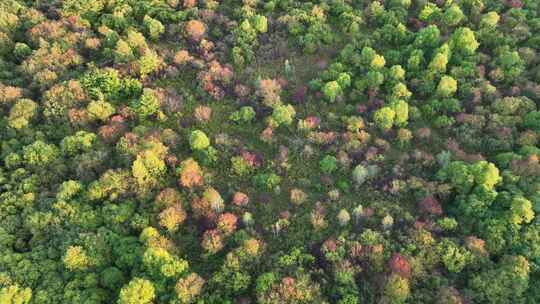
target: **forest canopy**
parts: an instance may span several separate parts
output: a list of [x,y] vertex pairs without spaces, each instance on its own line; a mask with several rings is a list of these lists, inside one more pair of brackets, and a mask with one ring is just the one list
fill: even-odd
[[453,304],[540,304],[540,2],[536,0],[241,0],[1,0],[0,9],[0,304],[389,304],[422,303]]

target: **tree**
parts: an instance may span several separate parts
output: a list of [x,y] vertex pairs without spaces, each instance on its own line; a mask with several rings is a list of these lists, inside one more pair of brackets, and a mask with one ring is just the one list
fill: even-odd
[[159,222],[162,227],[166,228],[169,232],[173,232],[177,230],[179,225],[181,225],[185,220],[187,216],[181,205],[177,204],[176,205],[169,207],[162,211],[159,215]]
[[189,139],[190,147],[194,150],[203,150],[209,147],[210,145],[210,141],[204,132],[199,130],[195,130],[191,132]]
[[220,215],[218,219],[217,226],[220,231],[225,235],[229,235],[233,233],[236,230],[238,218],[233,214],[228,212]]
[[389,267],[392,272],[404,278],[409,278],[411,274],[411,267],[409,262],[406,257],[398,253],[394,253],[391,258],[389,262]]
[[450,76],[443,76],[440,81],[437,88],[437,94],[442,97],[450,97],[454,95],[457,90],[457,81]]
[[256,115],[255,110],[250,106],[244,106],[239,109],[239,110],[234,112],[230,115],[230,119],[233,121],[238,122],[249,122],[253,121]]
[[137,155],[137,159],[133,162],[132,169],[132,173],[136,180],[139,186],[144,188],[157,186],[156,185],[164,175],[166,171],[166,165],[160,155],[155,152],[151,150],[147,150]]
[[426,27],[421,29],[416,35],[416,37],[414,43],[418,48],[434,48],[438,46],[440,41],[440,31],[436,25],[430,25]]
[[125,281],[125,279],[124,275],[121,270],[116,267],[109,267],[107,268],[101,272],[100,277],[100,284],[105,287],[111,290],[119,290],[122,286]]
[[352,173],[352,178],[354,182],[358,185],[362,185],[369,177],[369,174],[368,169],[364,166],[360,164],[354,168],[354,169]]
[[207,201],[212,209],[216,212],[222,212],[222,211],[224,207],[224,201],[218,191],[216,190],[212,187],[208,187],[204,192],[203,195],[203,199]]
[[327,100],[331,102],[335,102],[336,98],[343,93],[341,87],[337,81],[330,81],[325,84],[322,90],[323,93]]
[[190,158],[185,160],[181,163],[179,168],[180,180],[180,184],[185,187],[190,189],[196,186],[201,186],[203,183],[203,178],[202,171],[198,163],[194,159]]
[[88,114],[91,119],[96,120],[105,121],[116,112],[115,107],[111,104],[102,100],[98,100],[100,101],[92,101],[88,104],[87,109]]
[[63,258],[63,261],[66,268],[71,271],[80,270],[86,270],[91,264],[90,258],[87,255],[85,250],[80,246],[70,246],[67,250]]
[[163,34],[165,30],[165,28],[161,22],[147,15],[145,15],[143,21],[143,23],[149,35],[153,40],[157,40],[161,34]]
[[74,156],[82,152],[90,152],[94,146],[97,141],[97,137],[94,133],[83,131],[79,131],[71,136],[67,136],[60,142],[61,151],[65,154],[70,156]]
[[328,174],[333,173],[336,169],[337,171],[337,165],[338,161],[337,161],[336,157],[335,157],[331,155],[326,155],[319,163],[321,170],[323,173]]
[[67,0],[62,3],[62,11],[68,15],[79,15],[88,17],[92,17],[94,16],[104,9],[105,5],[104,1],[100,0],[89,2],[82,0]]
[[214,230],[208,230],[203,234],[203,238],[201,243],[201,247],[211,254],[214,254],[220,251],[223,247],[224,246],[223,241],[223,236],[221,232],[216,229],[212,229]]
[[258,32],[262,33],[266,33],[268,29],[268,24],[266,16],[256,15],[252,17],[253,21],[253,23],[252,21],[253,26]]
[[524,120],[524,126],[540,132],[540,111],[531,111],[525,115]]
[[119,298],[117,304],[151,304],[155,297],[155,290],[153,284],[148,280],[136,277],[129,282],[129,284],[124,286],[120,291]]
[[460,6],[456,4],[452,4],[447,8],[443,14],[442,19],[442,21],[445,25],[450,26],[456,26],[460,24],[465,18],[464,14],[460,8]]
[[522,256],[504,256],[495,268],[486,270],[473,276],[469,282],[469,286],[473,292],[472,295],[474,301],[481,303],[493,303],[497,304],[523,302],[525,293],[529,285],[529,277],[530,269],[528,261]]
[[427,22],[427,21],[431,21],[435,19],[440,16],[441,12],[441,8],[439,8],[436,4],[432,3],[427,3],[421,10],[419,15],[418,16],[420,20]]
[[24,98],[16,101],[16,102],[10,110],[8,121],[10,127],[17,129],[21,129],[27,127],[31,121],[37,113],[37,104],[33,101],[29,99]]
[[21,288],[19,285],[15,284],[4,287],[0,289],[0,303],[5,304],[29,304],[32,297],[32,290],[29,288]]
[[471,258],[471,253],[455,244],[452,240],[444,239],[438,246],[439,254],[441,255],[443,263],[447,269],[451,272],[457,273],[462,271],[465,266],[470,262]]
[[512,199],[510,209],[510,217],[511,223],[518,226],[524,223],[530,223],[534,218],[535,214],[533,210],[532,202],[521,196],[517,196]]
[[338,213],[337,218],[339,223],[341,227],[348,225],[348,222],[349,224],[351,218],[349,213],[347,210],[343,209]]
[[188,262],[175,256],[171,254],[164,248],[150,247],[143,253],[142,261],[147,273],[148,273],[153,277],[158,278],[162,277],[169,278],[176,278],[186,272],[189,266]]
[[38,167],[45,167],[51,164],[58,159],[60,155],[59,150],[54,144],[47,144],[40,140],[38,140],[33,143],[23,148],[23,158],[27,164],[31,166]]
[[131,61],[135,59],[135,55],[129,43],[122,39],[119,39],[116,43],[116,45],[113,54],[115,62],[120,63],[126,63]]
[[191,20],[186,23],[185,27],[186,33],[188,37],[189,38],[194,41],[200,41],[206,32],[206,27],[204,23],[198,20]]
[[409,296],[410,290],[408,279],[402,277],[397,274],[391,274],[388,278],[384,287],[384,295],[388,302],[394,304],[404,303]]
[[497,167],[493,164],[486,161],[479,161],[471,165],[468,165],[460,161],[453,161],[438,172],[438,176],[444,180],[449,180],[452,185],[461,193],[468,193],[475,184],[484,186],[486,190],[493,190],[494,186],[502,180]]
[[377,126],[383,131],[387,131],[392,128],[396,116],[396,112],[390,107],[383,107],[375,112],[374,115],[374,121]]
[[205,283],[205,280],[195,273],[191,273],[184,278],[179,279],[175,287],[176,294],[179,301],[184,304],[188,304],[193,303],[202,291],[203,287]]
[[522,74],[525,69],[525,64],[524,60],[520,57],[519,52],[515,51],[506,50],[500,54],[497,58],[497,64],[502,70],[504,75],[504,79],[508,84],[514,81]]
[[296,111],[292,105],[288,104],[289,105],[277,105],[274,109],[272,114],[272,118],[275,123],[279,126],[280,125],[291,125],[296,115]]
[[264,104],[270,107],[274,107],[281,104],[281,97],[282,89],[280,84],[277,80],[273,79],[264,79],[259,81],[258,86],[257,94],[263,99]]
[[437,50],[435,55],[429,65],[429,70],[434,72],[437,73],[443,73],[446,71],[448,62],[449,62],[451,56],[450,47],[446,42],[444,45],[443,45]]
[[409,112],[409,107],[407,103],[403,100],[400,99],[391,103],[390,106],[394,112],[395,114],[394,121],[393,125],[394,124],[397,126],[402,127],[406,126],[408,122]]
[[146,49],[143,55],[139,58],[138,62],[139,72],[142,77],[144,77],[150,74],[157,72],[163,65],[163,61],[161,57],[155,51],[150,49]]
[[143,93],[138,100],[134,101],[132,107],[137,114],[140,120],[144,120],[151,116],[156,115],[160,110],[160,102],[157,97],[155,91],[151,89],[145,88],[143,91]]
[[497,25],[500,19],[500,17],[498,13],[494,11],[492,11],[483,15],[481,21],[481,26],[484,27],[491,28],[495,28]]
[[479,47],[479,43],[476,40],[474,32],[470,28],[466,27],[461,27],[455,31],[452,35],[450,39],[450,45],[453,50],[461,54],[466,56],[470,55],[474,55],[475,51]]

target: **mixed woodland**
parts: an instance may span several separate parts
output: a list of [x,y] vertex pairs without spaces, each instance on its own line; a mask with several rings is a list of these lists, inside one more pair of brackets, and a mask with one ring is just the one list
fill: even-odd
[[540,1],[535,0],[0,0],[0,304],[430,304],[540,304]]

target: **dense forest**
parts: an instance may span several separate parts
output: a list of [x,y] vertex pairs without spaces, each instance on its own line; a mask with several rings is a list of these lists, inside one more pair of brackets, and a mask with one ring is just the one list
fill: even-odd
[[0,0],[0,304],[416,304],[527,304],[540,303],[540,9],[539,0]]

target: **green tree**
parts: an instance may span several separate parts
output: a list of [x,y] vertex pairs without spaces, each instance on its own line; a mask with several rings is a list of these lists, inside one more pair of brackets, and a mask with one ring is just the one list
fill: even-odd
[[197,130],[193,130],[190,135],[189,140],[190,145],[193,150],[202,150],[207,149],[210,145],[210,141],[209,139],[203,131]]
[[264,16],[260,15],[256,15],[252,17],[253,21],[252,23],[254,28],[260,33],[266,33],[268,29],[268,25],[267,18]]
[[143,19],[143,25],[144,25],[147,32],[151,39],[156,40],[160,37],[160,35],[164,33],[165,29],[165,28],[161,22],[147,15],[145,15]]
[[32,290],[29,288],[22,288],[16,284],[14,285],[7,286],[0,289],[0,303],[5,304],[29,304],[32,297]]
[[452,35],[450,39],[450,45],[453,51],[455,51],[463,55],[473,55],[480,44],[477,41],[474,32],[470,28],[466,27],[461,27],[455,31]]
[[457,89],[457,81],[453,78],[450,76],[443,76],[440,81],[437,87],[437,94],[442,97],[450,97],[454,95],[456,93]]
[[139,72],[141,75],[143,77],[156,72],[161,68],[163,64],[163,60],[162,59],[154,50],[148,49],[144,52],[144,54],[139,58],[138,62],[139,68]]
[[335,102],[336,98],[343,93],[341,87],[337,81],[331,81],[326,83],[323,87],[322,91],[326,99],[330,101],[331,102]]
[[88,104],[87,109],[90,118],[96,120],[105,121],[116,112],[116,111],[113,105],[105,101],[101,100],[97,101],[92,101]]
[[272,114],[272,118],[275,123],[279,126],[280,125],[291,125],[296,115],[296,111],[292,105],[277,105],[274,109]]
[[392,128],[394,124],[396,113],[391,107],[383,107],[375,112],[374,115],[374,121],[377,126],[383,131],[387,131]]
[[466,17],[459,5],[455,4],[451,4],[444,12],[442,18],[442,22],[447,26],[456,26],[460,24]]
[[38,106],[35,102],[29,99],[22,98],[16,101],[16,102],[10,110],[8,121],[10,127],[17,129],[21,129],[29,126],[31,121],[37,113]]
[[80,270],[85,270],[91,266],[91,261],[83,247],[79,246],[70,246],[67,250],[63,258],[63,261],[66,268],[71,271]]
[[510,217],[512,224],[516,225],[520,225],[526,223],[530,223],[534,218],[535,212],[534,214],[532,202],[521,196],[517,196],[512,199],[510,209]]
[[151,150],[147,150],[137,155],[137,159],[133,162],[132,169],[132,173],[136,180],[138,185],[144,188],[156,186],[161,179],[166,173],[166,165],[160,155],[155,152]]
[[182,259],[180,259],[172,255],[163,248],[148,248],[143,255],[143,263],[148,273],[157,278],[161,276],[168,278],[177,278],[188,270],[188,262]]
[[338,167],[337,166],[338,161],[337,161],[336,157],[335,157],[331,155],[326,155],[319,163],[321,170],[323,173],[328,174],[332,173],[337,170]]
[[393,304],[397,304],[404,303],[407,299],[409,295],[410,291],[409,283],[407,279],[400,276],[396,274],[391,274],[387,280],[384,289],[384,295],[388,302]]
[[23,158],[27,164],[37,167],[45,167],[51,164],[58,159],[60,155],[59,150],[54,144],[47,144],[40,140],[39,140],[23,148]]
[[492,303],[496,304],[511,303],[517,303],[524,302],[524,296],[529,284],[529,279],[530,269],[528,261],[522,256],[504,256],[495,268],[487,270],[474,275],[469,282],[469,286],[473,292],[472,295],[474,301],[480,303]]
[[119,298],[117,304],[151,304],[155,297],[155,290],[153,284],[149,281],[145,279],[139,278],[135,278],[129,282],[129,284],[124,286],[120,291]]
[[134,101],[131,106],[137,114],[140,120],[146,120],[151,116],[155,115],[159,113],[161,104],[156,95],[155,91],[151,89],[145,88],[142,94],[139,99]]
[[407,125],[409,116],[409,107],[407,103],[403,100],[398,100],[396,101],[391,103],[390,107],[391,107],[395,114],[393,124],[397,125],[395,126],[403,127]]

